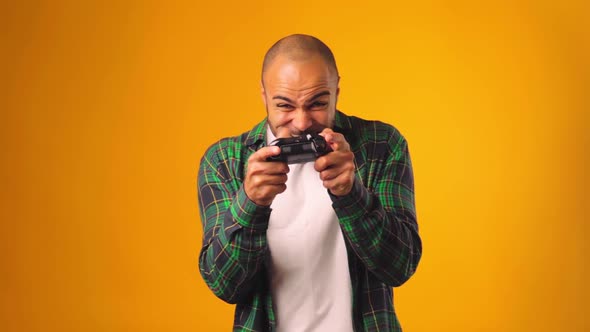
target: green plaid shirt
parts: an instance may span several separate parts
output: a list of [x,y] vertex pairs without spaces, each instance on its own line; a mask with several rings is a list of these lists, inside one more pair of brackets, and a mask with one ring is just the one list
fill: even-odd
[[[369,121],[346,115],[337,111],[333,130],[344,135],[355,155],[356,177],[352,191],[344,197],[330,196],[342,230],[346,245],[353,293],[352,304],[352,315],[355,331],[402,331],[393,307],[393,287],[401,285],[413,275],[421,257],[422,248],[415,213],[413,173],[406,139],[393,127],[378,121]],[[266,143],[266,119],[241,136],[221,139],[207,150],[201,161],[198,177],[199,204],[204,237],[199,260],[200,272],[206,283],[216,296],[229,303],[235,303],[234,331],[275,331],[276,323],[268,277],[269,250],[266,235],[271,208],[256,205],[248,198],[242,185],[245,175],[247,158]]]

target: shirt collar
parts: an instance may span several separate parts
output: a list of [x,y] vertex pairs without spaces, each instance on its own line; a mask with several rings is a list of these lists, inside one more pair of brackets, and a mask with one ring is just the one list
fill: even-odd
[[350,118],[339,110],[336,110],[335,118],[334,122],[334,126],[333,130],[336,132],[343,134],[345,137],[349,135],[352,131],[352,126],[350,122]]
[[266,118],[253,127],[244,140],[244,144],[254,150],[256,150],[262,146],[264,146],[266,142],[267,119]]

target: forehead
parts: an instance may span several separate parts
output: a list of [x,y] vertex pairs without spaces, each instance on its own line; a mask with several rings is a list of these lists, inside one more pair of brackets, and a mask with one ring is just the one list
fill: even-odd
[[286,56],[277,56],[266,71],[263,78],[265,87],[271,93],[275,90],[295,93],[299,92],[302,93],[324,88],[335,88],[337,84],[337,77],[321,57],[315,56],[297,59],[292,59]]

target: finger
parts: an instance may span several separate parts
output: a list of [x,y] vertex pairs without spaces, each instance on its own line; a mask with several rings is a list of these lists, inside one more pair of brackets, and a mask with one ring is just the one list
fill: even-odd
[[334,132],[331,128],[327,127],[325,128],[318,134],[325,137],[326,134],[329,134]]
[[260,174],[273,175],[285,174],[289,173],[290,169],[286,162],[273,161],[271,162],[265,160],[263,161],[254,160],[248,163],[248,173],[260,175]]
[[276,175],[281,174],[285,174],[289,173],[290,169],[287,163],[285,162],[264,162],[267,164],[264,164],[266,174],[274,174]]
[[276,174],[261,174],[253,175],[251,178],[252,183],[253,183],[258,186],[262,186],[270,184],[279,184],[284,183],[286,182],[288,177],[287,174],[283,173],[278,173]]
[[320,178],[322,181],[326,181],[334,179],[338,177],[342,172],[342,169],[330,168],[318,173],[320,174]]
[[321,172],[325,170],[334,166],[343,165],[349,162],[353,161],[354,156],[351,151],[346,152],[338,151],[336,152],[332,152],[318,158],[315,163],[314,167],[316,171]]
[[323,181],[323,186],[327,189],[333,194],[337,196],[340,196],[348,194],[352,188],[354,180],[354,175],[351,173],[346,172],[339,174],[336,178],[328,180]]
[[268,200],[272,201],[277,194],[284,192],[287,188],[285,184],[278,184],[276,185],[270,185],[265,187],[263,191],[263,196]]
[[288,178],[286,174],[281,174],[279,175],[266,175],[262,180],[261,178],[261,183],[265,185],[279,185],[284,184],[286,183]]
[[[329,143],[330,140],[332,140],[332,136],[334,132],[332,132],[334,131],[330,128],[327,127],[323,129],[319,134],[321,136],[325,139],[329,146],[331,147],[331,145]],[[329,140],[328,138],[329,136]]]
[[315,161],[314,166],[315,170],[319,172],[325,171],[325,170],[341,163],[343,161],[339,157],[338,153],[332,152],[320,157]]
[[285,191],[287,187],[285,184],[278,184],[273,186],[275,195],[281,193]]
[[252,199],[256,204],[266,206],[270,206],[276,195],[285,191],[287,186],[284,184],[278,184],[276,185],[267,185],[262,187],[258,187],[254,189],[251,193],[247,193],[248,197]]
[[333,132],[333,133],[326,134],[325,138],[327,143],[329,144],[333,151],[350,151],[350,147],[348,143],[342,134]]
[[329,128],[325,128],[320,134],[326,141],[333,151],[349,151],[350,147],[348,143],[342,134],[335,132]]
[[258,161],[265,161],[269,157],[274,156],[279,154],[281,150],[278,146],[267,146],[260,149],[254,153],[249,157],[249,162]]
[[345,173],[354,173],[354,164],[345,162],[346,163],[341,163],[327,168],[320,172],[320,179],[324,181],[325,180],[329,180],[337,178],[340,174]]
[[321,172],[328,168],[330,164],[329,163],[328,155],[324,155],[316,159],[316,160],[314,163],[314,168],[317,172]]

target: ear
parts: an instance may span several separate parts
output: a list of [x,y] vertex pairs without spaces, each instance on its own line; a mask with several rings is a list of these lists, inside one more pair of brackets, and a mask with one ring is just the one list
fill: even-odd
[[337,84],[336,96],[335,101],[337,103],[340,91],[339,83],[340,79],[340,77],[338,77]]
[[263,102],[266,108],[267,104],[266,95],[264,85],[262,81],[261,80],[260,86],[261,84],[261,97]]

